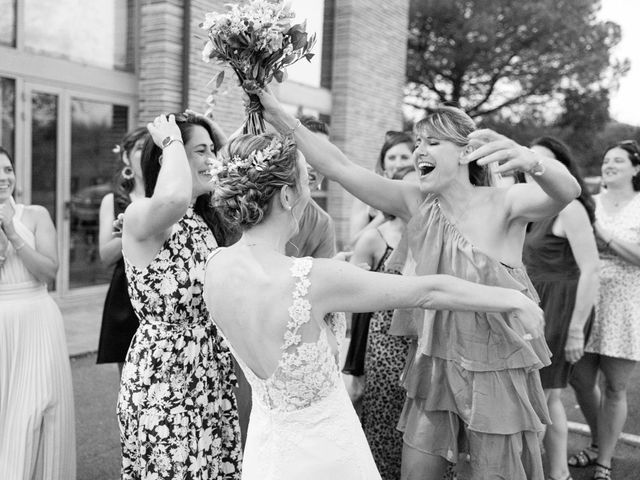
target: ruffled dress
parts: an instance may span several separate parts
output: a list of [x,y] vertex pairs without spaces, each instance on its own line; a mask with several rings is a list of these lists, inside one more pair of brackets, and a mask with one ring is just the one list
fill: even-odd
[[[419,336],[410,352],[402,380],[408,395],[397,427],[404,432],[403,441],[418,451],[441,456],[455,464],[460,453],[469,453],[472,478],[500,478],[521,479],[544,478],[537,435],[550,420],[538,370],[550,363],[550,352],[543,338],[523,341],[524,329],[518,320],[507,314],[444,311],[399,310],[395,313],[391,331],[396,334]],[[447,220],[435,196],[428,196],[408,225],[410,257],[407,262],[414,265],[416,275],[447,274],[482,284],[516,289],[537,301],[537,295],[523,267],[509,267],[478,250]]]

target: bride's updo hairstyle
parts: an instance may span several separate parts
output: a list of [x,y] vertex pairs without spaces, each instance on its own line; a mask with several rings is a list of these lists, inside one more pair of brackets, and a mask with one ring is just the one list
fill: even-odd
[[[469,143],[468,135],[477,129],[475,123],[463,110],[450,106],[439,106],[439,107],[427,109],[426,116],[415,124],[414,130],[417,135],[432,137],[437,139],[449,141],[461,147],[467,146]],[[483,166],[479,165],[475,162],[471,162],[468,166],[469,170],[469,179],[472,184],[478,186],[485,186],[489,185],[489,177],[487,169]]]
[[245,134],[231,140],[220,154],[221,160],[214,168],[214,181],[216,185],[213,197],[213,204],[227,221],[244,231],[260,223],[269,214],[274,196],[278,195],[282,187],[286,186],[298,190],[299,171],[297,161],[298,154],[296,144],[290,136],[282,137],[275,134],[267,134],[255,135]]

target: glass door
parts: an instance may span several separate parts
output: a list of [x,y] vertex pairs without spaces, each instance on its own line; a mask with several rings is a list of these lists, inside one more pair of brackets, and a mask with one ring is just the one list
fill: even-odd
[[128,106],[71,97],[70,109],[71,131],[69,182],[70,196],[68,222],[69,234],[68,257],[68,287],[72,289],[109,283],[113,266],[106,266],[100,261],[98,239],[99,217],[100,204],[104,196],[112,191],[114,177],[122,167],[119,156],[112,151],[128,130],[129,112]]
[[55,284],[51,286],[60,297],[109,283],[112,267],[103,265],[99,257],[98,241],[99,213],[102,198],[111,191],[115,174],[122,168],[119,157],[112,151],[127,131],[132,120],[132,105],[116,99],[83,95],[64,89],[50,89],[44,86],[26,84],[25,89],[26,136],[25,149],[26,157],[25,166],[26,188],[25,203],[43,205],[49,212],[57,229],[60,266]]

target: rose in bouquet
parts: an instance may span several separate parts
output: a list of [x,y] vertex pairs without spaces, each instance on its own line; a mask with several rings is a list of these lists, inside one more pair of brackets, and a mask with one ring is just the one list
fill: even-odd
[[[292,25],[294,14],[284,2],[272,2],[264,0],[252,0],[242,4],[227,5],[227,13],[208,13],[200,27],[207,30],[208,39],[203,50],[203,61],[208,62],[215,60],[221,64],[229,65],[237,76],[242,87],[248,92],[265,86],[275,78],[279,82],[283,81],[286,67],[298,61],[303,57],[310,61],[313,55],[310,51],[315,42],[315,34],[309,36],[306,31],[306,23]],[[242,132],[257,134],[265,131],[261,105],[256,95],[249,94],[250,101],[247,110],[247,118]],[[216,76],[214,93],[220,86],[224,78],[224,69]]]

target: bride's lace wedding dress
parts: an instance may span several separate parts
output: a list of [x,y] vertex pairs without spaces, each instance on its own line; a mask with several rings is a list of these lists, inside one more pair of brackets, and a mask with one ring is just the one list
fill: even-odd
[[301,480],[343,480],[358,479],[375,480],[380,478],[361,426],[344,386],[339,369],[337,350],[344,339],[346,326],[344,314],[333,314],[321,325],[311,317],[312,306],[306,297],[310,284],[308,276],[312,266],[312,258],[294,259],[291,272],[295,282],[292,304],[288,310],[289,318],[281,349],[282,355],[274,373],[266,379],[258,377],[229,344],[252,388],[252,407],[243,462],[243,480]]

